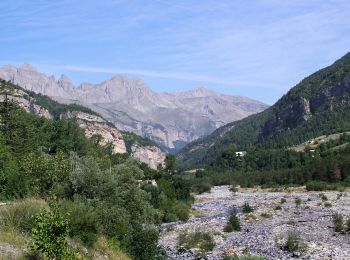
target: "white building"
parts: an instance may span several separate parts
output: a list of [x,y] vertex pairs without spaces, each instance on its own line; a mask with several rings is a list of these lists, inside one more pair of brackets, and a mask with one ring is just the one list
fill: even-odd
[[245,151],[237,151],[239,152],[235,152],[235,156],[238,157],[243,157],[248,153]]

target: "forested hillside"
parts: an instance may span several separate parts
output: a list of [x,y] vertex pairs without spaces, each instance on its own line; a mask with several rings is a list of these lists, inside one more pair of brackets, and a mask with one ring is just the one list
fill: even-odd
[[298,85],[293,88],[274,105],[266,110],[260,113],[230,124],[218,129],[210,136],[194,142],[186,146],[177,156],[182,162],[182,168],[188,168],[207,165],[215,161],[222,153],[226,148],[233,144],[240,150],[257,149],[283,149],[293,145],[299,144],[311,138],[326,134],[350,130],[350,52],[332,65],[317,72],[301,81]]
[[[93,139],[88,139],[74,118],[57,118],[49,119],[27,112],[14,101],[7,98],[10,91],[16,90],[16,86],[1,80],[1,93],[3,97],[0,108],[0,201],[5,202],[0,207],[0,243],[9,243],[18,247],[21,254],[40,259],[74,259],[78,257],[91,258],[106,255],[111,259],[155,259],[161,252],[157,245],[158,235],[157,223],[188,218],[191,200],[189,183],[171,174],[173,170],[170,162],[163,171],[155,171],[133,159],[127,154],[112,154],[108,148],[101,146]],[[57,103],[52,103],[43,96],[35,96],[54,115],[61,113],[66,107]],[[84,108],[74,105],[74,109],[91,112]]]

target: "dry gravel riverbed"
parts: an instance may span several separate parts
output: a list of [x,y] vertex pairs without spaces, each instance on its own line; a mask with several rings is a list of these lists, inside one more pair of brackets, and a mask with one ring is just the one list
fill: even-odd
[[[350,259],[350,234],[343,234],[335,233],[332,218],[335,213],[342,213],[345,218],[350,215],[350,192],[340,192],[334,191],[326,192],[308,192],[301,188],[279,192],[271,192],[266,190],[254,189],[239,190],[239,192],[234,193],[230,191],[228,186],[213,187],[211,192],[195,196],[195,202],[193,206],[194,212],[197,217],[191,217],[190,221],[163,224],[160,243],[165,249],[169,259],[196,259],[196,249],[186,250],[178,245],[178,235],[182,232],[192,232],[196,230],[210,232],[214,235],[216,244],[213,250],[207,253],[205,259],[222,259],[224,254],[233,255],[249,251],[250,254],[263,256],[269,259]],[[282,250],[280,244],[290,231],[299,235],[305,246],[301,252],[292,253]],[[224,233],[223,229],[233,209],[237,210],[240,219],[242,230],[238,232]],[[246,214],[242,213],[242,206],[247,201],[254,209],[253,213]],[[327,201],[321,199],[320,193],[326,194]],[[295,204],[296,198],[301,200],[300,207]],[[286,202],[281,205],[281,198],[285,198]],[[281,206],[281,210],[274,209],[279,205]]]

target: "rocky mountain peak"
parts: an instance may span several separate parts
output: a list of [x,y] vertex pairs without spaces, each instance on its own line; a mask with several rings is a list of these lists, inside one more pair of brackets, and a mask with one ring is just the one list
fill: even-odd
[[37,69],[35,67],[28,63],[26,63],[22,64],[19,68],[19,70],[23,70],[37,72]]
[[268,107],[264,104],[251,99],[219,94],[204,87],[200,87],[186,92],[168,93],[157,93],[151,90],[143,80],[138,78],[129,78],[125,76],[115,76],[98,84],[83,83],[76,87],[68,77],[63,75],[57,80],[37,71],[34,67],[28,64],[24,64],[18,69],[11,67],[0,67],[0,77],[26,89],[52,97],[61,102],[78,102],[95,110],[108,120],[112,122],[121,130],[132,132],[152,140],[165,147],[173,149],[204,136],[226,123],[234,121],[263,110]]
[[217,93],[205,87],[196,87],[198,88],[194,88],[194,89],[184,93],[191,97],[201,97],[216,96],[217,94]]

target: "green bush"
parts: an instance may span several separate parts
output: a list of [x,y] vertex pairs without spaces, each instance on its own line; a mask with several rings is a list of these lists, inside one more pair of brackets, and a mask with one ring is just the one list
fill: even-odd
[[325,202],[327,203],[324,203],[324,205],[327,209],[328,208],[332,207],[332,204],[329,202]]
[[282,249],[289,252],[303,251],[305,249],[305,245],[297,233],[293,232],[289,232],[287,236],[285,244],[284,244]]
[[282,204],[286,203],[286,199],[285,198],[281,198],[280,204],[281,203]]
[[178,239],[179,245],[185,247],[186,249],[197,248],[201,249],[203,251],[212,251],[215,246],[215,242],[212,234],[207,232],[197,231],[193,232],[195,233],[182,233],[180,234]]
[[224,232],[240,231],[241,229],[240,221],[238,217],[237,216],[236,211],[233,211],[230,216],[228,223],[226,224],[224,228]]
[[134,256],[134,259],[152,260],[156,258],[154,257],[159,254],[160,249],[157,244],[159,237],[159,231],[155,227],[142,225],[136,225],[133,230],[133,233],[128,236],[126,247],[132,256]]
[[35,216],[35,224],[32,230],[32,238],[33,242],[32,249],[36,252],[40,252],[46,257],[50,259],[75,259],[74,255],[74,251],[68,248],[68,244],[66,239],[68,235],[68,221],[66,217],[60,213],[56,203],[52,200],[49,204],[50,206],[50,210],[43,210]]
[[174,212],[178,218],[179,220],[183,221],[187,221],[189,218],[190,208],[186,203],[182,202],[177,202],[173,207]]
[[242,209],[243,213],[250,213],[254,211],[254,209],[249,205],[250,204],[246,202],[246,204],[245,202]]
[[194,185],[194,191],[198,193],[198,194],[207,193],[205,192],[210,192],[211,190],[212,185],[210,183],[206,182],[200,182]]
[[69,222],[69,235],[76,240],[79,241],[88,246],[92,246],[97,240],[98,236],[97,237],[98,231],[98,222],[97,215],[93,208],[86,204],[88,203],[81,200],[76,200],[74,201],[68,201],[64,203],[62,207],[68,216]]
[[333,215],[333,220],[334,228],[335,232],[343,232],[345,227],[344,226],[343,215],[342,215],[338,213],[337,213]]
[[319,198],[320,197],[322,201],[327,201],[328,199],[328,198],[324,193],[320,193],[322,194],[319,194]]
[[166,212],[163,218],[163,221],[167,223],[168,222],[174,222],[178,220],[178,218],[176,214],[171,212]]
[[300,207],[300,206],[302,202],[300,198],[298,197],[299,198],[295,198],[295,203],[296,207]]
[[34,225],[34,220],[33,216],[40,212],[41,209],[45,206],[45,202],[41,200],[30,199],[26,199],[21,201],[13,202],[10,204],[0,207],[0,227],[5,228],[13,228],[18,230],[22,232],[30,233]]
[[346,221],[344,227],[345,232],[349,233],[350,231],[350,216]]

